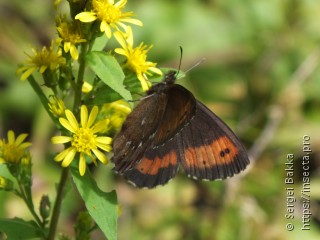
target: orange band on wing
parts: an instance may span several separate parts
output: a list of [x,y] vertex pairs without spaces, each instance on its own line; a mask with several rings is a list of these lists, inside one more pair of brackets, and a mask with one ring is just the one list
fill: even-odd
[[175,166],[177,163],[177,156],[176,152],[172,151],[165,155],[161,158],[157,156],[156,158],[152,159],[146,158],[146,157],[141,160],[137,165],[135,168],[140,172],[143,174],[156,175],[159,171],[160,168],[166,168],[170,165],[171,165]]
[[216,165],[220,165],[229,164],[234,161],[235,157],[238,153],[238,149],[236,147],[232,142],[227,136],[223,136],[210,143],[212,144],[203,145],[196,147],[190,147],[186,149],[184,153],[185,157],[185,163],[187,167],[210,168]]

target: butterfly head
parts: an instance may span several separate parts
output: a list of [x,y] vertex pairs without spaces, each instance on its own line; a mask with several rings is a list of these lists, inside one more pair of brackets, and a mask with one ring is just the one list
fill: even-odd
[[168,71],[170,72],[166,73],[163,79],[163,81],[156,84],[151,87],[147,92],[148,96],[149,95],[156,93],[161,93],[166,91],[170,86],[174,85],[175,81],[177,78],[177,72],[175,71]]
[[163,80],[164,83],[169,84],[174,84],[177,78],[177,72],[175,71],[169,71],[169,72],[165,74],[165,76]]

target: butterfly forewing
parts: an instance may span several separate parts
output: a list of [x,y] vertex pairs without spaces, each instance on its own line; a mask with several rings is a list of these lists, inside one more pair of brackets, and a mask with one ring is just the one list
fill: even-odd
[[152,142],[156,131],[160,123],[161,117],[164,113],[167,100],[166,95],[158,94],[158,95],[146,98],[141,101],[129,115],[123,125],[121,130],[114,139],[113,144],[113,149],[114,155],[112,160],[115,164],[115,171],[121,173],[131,168],[142,158],[145,151],[150,145]]
[[171,139],[182,129],[186,126],[195,115],[196,107],[196,101],[193,95],[186,89],[179,85],[176,84],[170,87],[166,93],[168,99],[164,113],[157,130],[155,138],[152,146],[158,146]]

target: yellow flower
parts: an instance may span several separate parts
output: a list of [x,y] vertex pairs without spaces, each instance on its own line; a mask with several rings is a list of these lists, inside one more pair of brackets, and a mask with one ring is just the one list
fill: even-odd
[[108,118],[110,121],[106,128],[102,131],[109,134],[114,134],[119,131],[124,121],[127,117],[127,116],[131,111],[131,109],[128,103],[123,100],[119,100],[114,102],[105,104],[103,106],[100,114],[105,118]]
[[85,81],[84,82],[82,86],[82,92],[85,93],[89,93],[93,88],[93,86],[89,83]]
[[1,189],[8,191],[12,190],[13,188],[13,182],[11,180],[4,177],[0,176],[0,190],[3,190]]
[[50,113],[51,111],[55,117],[60,117],[64,116],[65,109],[65,105],[62,99],[58,98],[55,96],[50,96],[49,102],[48,104]]
[[[102,163],[106,164],[108,161],[107,157],[97,148],[99,148],[107,152],[111,151],[111,145],[112,139],[109,137],[97,136],[96,133],[101,132],[105,128],[108,123],[108,120],[104,120],[100,121],[93,125],[96,119],[98,112],[98,107],[94,106],[88,116],[88,110],[86,106],[82,104],[80,114],[80,125],[71,111],[67,109],[65,112],[66,118],[60,118],[59,120],[62,126],[72,133],[72,136],[56,136],[52,138],[52,143],[57,144],[62,144],[69,143],[72,145],[61,152],[55,157],[55,161],[62,161],[62,167],[68,167],[78,152],[80,156],[79,161],[79,171],[81,176],[85,175],[86,165],[86,156],[90,157],[92,161],[96,164],[95,157],[99,159]],[[93,153],[95,156],[94,158]]]
[[76,45],[80,43],[86,42],[86,41],[81,34],[80,28],[74,23],[66,21],[66,17],[60,16],[57,20],[57,29],[60,37],[58,40],[61,42],[63,42],[63,46],[64,50],[66,53],[70,51],[70,54],[73,59],[76,60],[78,59],[79,55]]
[[5,139],[0,140],[0,163],[19,163],[21,160],[26,154],[26,148],[30,146],[32,144],[29,142],[23,142],[27,136],[27,134],[23,134],[19,135],[16,140],[14,132],[10,129],[8,132],[8,141],[7,143]]
[[92,0],[92,11],[88,12],[82,12],[76,15],[75,19],[77,19],[83,22],[92,22],[98,19],[101,21],[100,27],[100,31],[105,33],[108,38],[111,38],[112,34],[112,28],[119,30],[118,25],[125,30],[127,26],[123,23],[129,23],[137,25],[142,27],[142,21],[138,20],[131,17],[134,16],[133,12],[122,12],[122,11],[126,4],[128,0],[121,0],[114,4],[114,0]]
[[142,43],[137,47],[133,49],[133,38],[132,31],[130,27],[128,27],[125,33],[119,32],[113,33],[115,37],[122,47],[123,48],[115,48],[115,52],[121,55],[124,55],[127,59],[125,67],[129,68],[131,71],[135,72],[137,76],[141,83],[143,91],[147,91],[150,85],[148,81],[147,75],[152,75],[151,71],[152,72],[157,74],[162,75],[161,69],[156,68],[156,63],[151,62],[147,60],[147,55],[148,51],[152,48],[152,45],[148,47]]
[[57,10],[58,8],[58,6],[61,2],[61,0],[54,0],[54,9]]
[[27,79],[32,73],[38,69],[38,71],[42,74],[48,69],[53,70],[57,69],[60,65],[62,65],[66,64],[66,60],[62,57],[62,52],[60,48],[54,49],[54,43],[52,42],[49,48],[49,50],[47,47],[43,47],[41,51],[36,49],[32,48],[33,56],[26,54],[29,58],[24,66],[17,69],[17,74],[23,73],[19,79],[23,80]]

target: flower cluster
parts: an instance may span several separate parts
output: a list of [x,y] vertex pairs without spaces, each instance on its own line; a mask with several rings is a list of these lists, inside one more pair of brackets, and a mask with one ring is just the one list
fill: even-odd
[[62,161],[62,166],[65,167],[69,166],[71,162],[74,158],[77,153],[79,153],[79,171],[81,176],[85,175],[86,165],[86,157],[89,157],[96,165],[96,161],[93,153],[102,163],[106,164],[108,162],[107,157],[97,148],[99,148],[107,152],[111,150],[110,144],[113,138],[100,136],[95,135],[100,132],[105,128],[106,128],[109,122],[108,120],[102,120],[94,124],[95,121],[98,114],[98,107],[94,106],[88,116],[88,110],[86,106],[82,104],[81,108],[80,121],[80,125],[72,112],[68,108],[65,112],[66,118],[58,118],[62,126],[69,131],[73,135],[65,136],[56,136],[51,139],[54,144],[63,144],[70,143],[70,146],[57,155],[55,158],[56,161]]
[[147,60],[147,55],[148,51],[152,48],[152,45],[148,47],[148,46],[142,43],[137,47],[133,48],[133,36],[131,28],[128,26],[125,33],[119,31],[114,34],[115,37],[120,44],[122,48],[115,49],[115,52],[121,55],[124,55],[127,59],[125,66],[137,74],[137,76],[141,83],[142,87],[144,91],[148,90],[149,86],[147,79],[147,75],[152,75],[151,71],[152,72],[162,76],[160,69],[156,68],[156,63],[151,62]]
[[[0,164],[6,164],[7,167],[10,173],[16,178],[18,182],[23,182],[23,186],[31,186],[31,158],[29,150],[27,148],[32,144],[29,142],[24,142],[28,135],[26,134],[20,134],[16,139],[14,132],[10,129],[7,134],[7,141],[5,138],[0,140]],[[4,189],[9,191],[13,189],[12,186],[12,182],[8,179],[4,178],[0,175],[0,189]]]
[[30,146],[31,146],[31,142],[24,142],[24,141],[28,135],[26,134],[22,134],[15,138],[15,133],[11,130],[9,130],[7,136],[7,140],[5,139],[0,140],[0,163],[12,164],[16,164],[20,163],[23,159],[25,157],[28,155],[28,151],[25,149]]
[[22,73],[20,78],[21,80],[25,80],[37,70],[42,74],[47,70],[49,69],[49,70],[53,71],[62,66],[66,64],[66,60],[65,59],[62,55],[62,50],[56,46],[56,44],[53,40],[51,44],[48,48],[44,46],[41,51],[36,49],[32,48],[33,55],[25,54],[28,56],[28,60],[26,62],[24,66],[18,68],[17,73],[18,74]]
[[135,25],[142,26],[142,21],[132,18],[134,16],[133,12],[122,12],[128,0],[121,0],[116,3],[112,0],[92,0],[92,10],[89,12],[85,11],[78,14],[75,18],[80,20],[82,22],[89,23],[95,21],[100,21],[100,31],[105,33],[108,38],[111,38],[113,29],[115,31],[113,34],[121,46],[122,48],[115,49],[115,52],[126,57],[126,62],[123,68],[127,68],[135,73],[141,84],[143,91],[148,91],[149,85],[147,75],[152,75],[152,72],[162,76],[160,69],[156,68],[156,64],[147,60],[147,53],[153,46],[148,46],[142,43],[137,47],[133,48],[133,35],[131,27],[123,23],[130,23]]
[[80,20],[82,22],[92,22],[98,20],[100,21],[100,31],[105,33],[108,38],[111,38],[113,29],[119,30],[119,27],[126,29],[127,27],[124,23],[129,23],[141,26],[143,25],[141,21],[136,19],[132,18],[134,16],[133,12],[122,12],[128,0],[121,0],[116,3],[112,0],[92,0],[92,11],[88,12],[87,11],[79,13],[75,18]]
[[[114,37],[119,45],[114,49],[109,50],[107,55],[115,60],[123,73],[116,75],[119,81],[124,82],[123,75],[128,79],[133,79],[140,84],[143,91],[147,91],[151,84],[147,78],[154,74],[162,75],[161,71],[156,67],[156,63],[148,61],[148,53],[152,47],[142,43],[135,46],[132,29],[130,25],[143,26],[142,22],[138,20],[132,11],[126,11],[127,0],[94,0],[90,1],[78,0],[69,0],[70,12],[70,17],[57,13],[56,24],[57,38],[51,42],[50,47],[43,47],[42,50],[32,49],[32,54],[27,54],[28,58],[25,64],[19,67],[17,71],[21,80],[28,80],[40,98],[47,111],[59,129],[63,132],[63,136],[56,136],[51,139],[54,144],[64,144],[65,149],[60,152],[54,159],[66,168],[76,158],[79,162],[79,169],[80,175],[85,175],[87,162],[97,164],[96,158],[105,164],[108,162],[106,152],[111,151],[112,136],[114,136],[131,110],[129,105],[118,97],[110,98],[112,100],[105,103],[94,99],[97,94],[113,94],[103,90],[103,84],[107,84],[109,88],[113,89],[111,80],[102,78],[98,71],[94,77],[86,72],[89,64],[97,64],[89,60],[96,40],[103,37],[107,40]],[[17,150],[11,153],[6,152],[7,161],[12,161],[20,157],[21,153]],[[61,0],[56,0],[53,5],[58,12]],[[44,83],[34,76],[38,71],[43,79]],[[100,69],[108,68],[108,61],[101,60],[104,64]],[[47,92],[42,91],[44,85],[52,91],[46,96]],[[20,143],[24,135],[18,137],[17,142]],[[12,133],[10,133],[10,144],[12,141]],[[89,66],[93,71],[97,68]],[[28,144],[22,144],[22,148]],[[129,90],[131,86],[126,86]]]
[[80,26],[74,21],[68,21],[66,17],[65,16],[61,16],[57,18],[57,30],[59,34],[59,36],[58,41],[62,43],[63,43],[63,48],[66,53],[70,52],[71,57],[75,60],[78,60],[79,54],[76,46],[82,43],[87,41],[83,38]]

